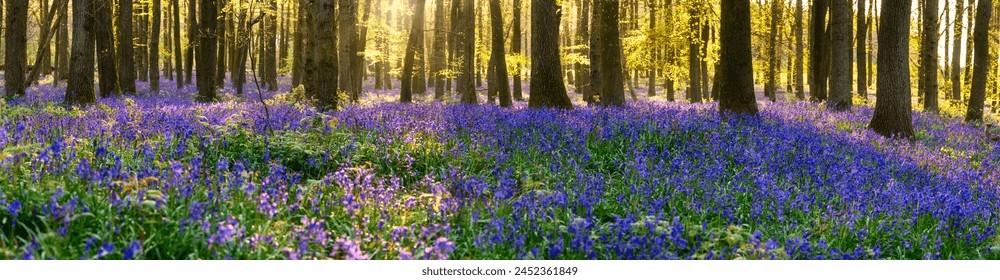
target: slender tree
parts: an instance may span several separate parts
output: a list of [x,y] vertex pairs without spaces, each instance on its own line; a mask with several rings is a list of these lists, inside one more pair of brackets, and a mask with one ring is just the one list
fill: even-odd
[[[6,28],[4,36],[5,46],[4,86],[6,96],[9,97],[21,96],[25,94],[26,84],[24,79],[26,67],[27,49],[27,32],[28,0],[4,0],[6,5],[6,13],[5,24]],[[84,0],[80,18],[86,17],[86,8],[88,4]],[[85,21],[80,20],[81,24]]]
[[842,111],[849,110],[852,105],[851,86],[852,80],[852,67],[851,63],[852,41],[851,2],[845,0],[843,1],[832,1],[831,10],[832,47],[831,75],[830,80],[830,108],[836,111]]
[[420,39],[422,31],[422,24],[417,23],[423,21],[426,0],[416,0],[416,5],[414,8],[414,13],[412,19],[411,29],[408,42],[405,53],[403,72],[401,77],[400,100],[401,103],[408,103],[412,102],[412,95],[414,91],[413,84],[414,74],[413,76],[414,62],[417,50],[417,45],[421,44]]
[[[185,57],[185,80],[187,84],[193,83],[192,75],[195,58],[195,51],[198,47],[198,23],[196,15],[197,15],[197,4],[199,0],[188,0],[188,19],[187,21],[188,27],[187,31],[188,41]],[[123,4],[123,10],[125,1],[130,2],[133,0],[120,0]],[[131,22],[127,30],[131,30]],[[121,54],[125,57],[125,53]],[[130,36],[127,38],[131,38],[131,34]]]
[[625,81],[623,76],[624,72],[621,54],[621,46],[619,19],[620,7],[616,1],[610,0],[595,0],[595,9],[599,11],[598,16],[594,19],[598,27],[594,35],[600,37],[601,44],[597,46],[598,58],[596,67],[600,73],[600,81],[598,89],[600,96],[600,104],[607,106],[623,106],[625,102],[624,85]]
[[[531,91],[529,98],[529,107],[536,108],[541,107],[570,109],[573,107],[566,90],[562,75],[562,67],[559,52],[559,31],[561,10],[556,1],[548,0],[532,0],[531,7],[531,75],[529,84]],[[617,1],[603,0],[597,0],[603,4],[617,7]],[[617,8],[615,8],[613,16],[617,17]]]
[[[647,96],[651,97],[656,95],[656,86],[657,68],[658,48],[652,47],[650,49],[650,54],[647,58],[649,61],[649,68],[647,71],[648,84],[647,82]],[[649,34],[655,34],[656,30],[657,6],[658,1],[652,0],[647,0],[648,11],[649,15]]]
[[764,90],[764,95],[772,101],[776,101],[777,83],[777,72],[779,61],[777,51],[779,46],[777,41],[778,31],[782,11],[781,10],[783,5],[782,1],[771,1],[770,14],[771,20],[770,24],[768,51],[768,72],[766,77],[767,79]]
[[873,117],[869,125],[872,130],[886,137],[912,138],[914,134],[911,107],[911,85],[909,71],[909,47],[910,9],[901,9],[897,7],[911,7],[911,0],[881,0],[881,13],[878,26],[878,44],[876,94],[876,103]]
[[826,61],[827,57],[825,54],[830,52],[827,43],[828,34],[826,32],[826,19],[828,8],[828,4],[827,0],[813,0],[812,13],[810,31],[810,64],[809,73],[810,83],[810,98],[816,101],[825,101],[827,98],[827,73],[829,69],[829,65]]
[[[938,6],[938,0],[922,0],[926,10],[930,7],[934,7],[934,9],[925,11],[922,15],[922,29],[920,59],[919,72],[918,79],[919,87],[918,91],[922,93],[923,101],[923,110],[929,112],[937,112],[939,108],[938,101],[938,74],[937,74],[939,62],[938,53],[938,29],[939,25],[937,8]],[[859,68],[863,65],[859,61]]]
[[434,96],[435,100],[443,101],[445,93],[445,82],[446,78],[444,70],[444,64],[447,58],[445,57],[447,33],[444,26],[445,15],[444,13],[445,5],[443,0],[435,0],[434,37],[431,59],[431,73],[433,77],[433,82],[435,89]]
[[339,30],[338,38],[339,62],[339,83],[338,85],[340,90],[348,92],[352,100],[358,100],[360,92],[360,86],[352,83],[354,73],[358,72],[360,67],[354,64],[357,53],[357,41],[358,35],[357,30],[358,0],[339,0],[338,6],[339,14],[337,18]]
[[[94,3],[88,0],[73,0],[73,33],[70,63],[70,74],[65,96],[66,105],[85,105],[96,102],[94,87],[95,51],[94,22],[93,14],[95,7]],[[8,9],[9,16],[15,16],[12,10]],[[21,75],[16,78],[21,81]]]
[[336,110],[338,105],[337,87],[338,81],[337,71],[338,65],[337,52],[328,47],[335,46],[337,39],[337,23],[334,18],[334,0],[309,0],[310,4],[311,20],[310,20],[312,32],[308,33],[311,47],[307,47],[311,52],[306,59],[314,61],[309,67],[306,90],[312,93],[318,101],[318,106],[323,109]]
[[111,16],[112,1],[108,0],[91,0],[95,7],[95,20],[94,27],[97,51],[97,65],[99,76],[99,90],[102,97],[122,94],[119,80],[119,74],[115,61],[116,57],[113,26]]
[[[800,100],[805,100],[804,73],[804,61],[805,57],[804,54],[803,31],[804,27],[803,22],[803,0],[797,0],[795,8],[795,25],[794,29],[795,37],[795,66],[794,64],[795,72],[795,91],[796,97]],[[861,3],[867,0],[860,0]]]
[[989,27],[993,9],[992,0],[978,0],[976,11],[974,38],[974,47],[975,55],[974,59],[972,84],[971,84],[969,104],[965,120],[968,122],[981,122],[983,119],[985,100],[985,96],[990,57],[989,50]]
[[200,4],[201,8],[199,12],[200,20],[198,24],[198,35],[197,80],[198,94],[195,99],[202,102],[211,102],[217,99],[215,86],[216,56],[217,38],[215,38],[216,30],[218,23],[218,11],[215,0],[200,0]]
[[452,15],[458,21],[453,26],[456,31],[456,60],[459,65],[459,74],[456,81],[456,87],[458,92],[461,96],[461,102],[467,104],[477,104],[478,100],[476,91],[474,62],[475,58],[475,10],[474,1],[470,0],[454,0],[461,2],[458,11]]
[[720,25],[720,50],[719,73],[723,78],[719,78],[720,106],[720,112],[724,114],[749,114],[756,115],[758,110],[753,88],[753,67],[751,49],[751,20],[749,0],[722,0],[721,4]]
[[62,81],[68,79],[69,69],[69,51],[70,47],[69,38],[69,12],[68,14],[69,6],[68,4],[59,8],[59,16],[63,19],[58,24],[58,29],[56,37],[56,55],[57,67],[55,77],[55,81]]
[[953,24],[954,28],[952,50],[952,54],[950,78],[952,89],[951,88],[952,93],[951,98],[957,101],[962,100],[961,64],[962,41],[964,13],[964,0],[956,0],[955,5],[955,20]]
[[510,91],[504,45],[504,29],[500,0],[491,0],[489,4],[491,21],[492,39],[492,44],[491,61],[490,65],[493,69],[493,77],[491,81],[496,84],[490,86],[496,88],[501,107],[508,107],[512,106],[512,99]]
[[149,70],[150,90],[154,93],[159,92],[160,87],[159,83],[160,77],[160,58],[159,54],[160,50],[161,22],[161,11],[162,7],[161,0],[152,0],[152,9],[148,11],[151,13],[151,27],[148,50],[149,54]]
[[699,33],[701,22],[701,6],[696,2],[689,7],[689,51],[688,55],[689,59],[689,86],[687,92],[687,99],[692,102],[702,102],[701,88],[702,84],[701,66],[702,57],[700,57],[700,38]]
[[180,0],[173,0],[171,7],[172,9],[172,30],[174,39],[173,44],[173,57],[175,65],[176,78],[175,80],[177,89],[181,89],[185,82],[183,74],[183,57],[181,45],[180,20],[179,5],[180,7]]
[[[867,68],[866,39],[869,27],[867,23],[866,6],[866,2],[869,0],[857,0],[856,33],[856,41],[855,52],[857,75],[857,94],[863,98],[867,98],[868,92],[868,83],[866,74],[868,70]],[[935,32],[935,39],[937,35]]]
[[134,57],[133,46],[133,29],[132,25],[133,13],[133,9],[132,0],[119,0],[119,16],[117,32],[118,38],[117,42],[119,59],[118,64],[120,70],[119,75],[120,87],[123,92],[132,94],[136,93],[136,70],[133,58]]
[[[511,54],[518,58],[521,54],[522,46],[521,22],[522,18],[522,0],[513,0],[512,29]],[[512,94],[514,99],[519,101],[523,100],[522,85],[522,78],[521,74],[523,65],[521,63],[522,59],[517,59],[515,62],[514,72],[512,77],[513,83],[513,92]]]

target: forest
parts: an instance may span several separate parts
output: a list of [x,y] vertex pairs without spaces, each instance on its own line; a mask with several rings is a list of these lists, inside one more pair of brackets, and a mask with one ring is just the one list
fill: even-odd
[[734,259],[1000,259],[1000,6],[992,0],[127,0],[0,0],[3,97],[0,101],[0,259],[182,259],[353,259],[425,260]]

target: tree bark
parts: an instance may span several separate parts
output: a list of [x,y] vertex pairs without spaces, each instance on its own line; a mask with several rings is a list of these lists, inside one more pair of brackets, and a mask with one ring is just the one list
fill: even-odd
[[133,43],[133,9],[132,0],[120,0],[118,27],[117,31],[118,39],[117,43],[119,59],[119,85],[124,93],[132,94],[136,93],[136,87],[135,83],[136,77],[136,70],[134,62]]
[[813,2],[810,31],[810,44],[811,44],[809,77],[810,79],[810,96],[813,101],[825,101],[827,98],[827,81],[826,72],[824,68],[828,66],[825,62],[825,54],[829,52],[827,45],[826,23],[825,18],[827,14],[828,6],[827,0],[814,0]]
[[70,47],[69,38],[69,29],[68,25],[69,19],[68,15],[69,5],[67,4],[59,9],[59,17],[63,18],[63,20],[59,22],[56,38],[56,55],[57,67],[55,77],[55,81],[67,80],[69,73],[69,51]]
[[719,79],[720,102],[719,106],[721,114],[745,114],[756,115],[758,110],[753,87],[753,69],[751,49],[751,21],[749,0],[722,0],[720,20],[720,50],[719,73],[723,78]]
[[832,53],[830,85],[830,108],[835,111],[844,111],[849,110],[852,105],[851,86],[853,80],[852,73],[851,57],[852,47],[852,41],[851,2],[846,1],[833,1],[831,7]]
[[[97,100],[94,90],[94,80],[95,56],[94,19],[93,14],[95,7],[94,2],[87,0],[73,0],[73,39],[70,62],[70,74],[65,96],[65,103],[70,106],[91,104]],[[8,16],[13,17],[27,14],[20,9],[26,9],[27,5],[26,0],[23,7],[12,9],[8,5]],[[18,82],[23,82],[23,76],[16,76]],[[15,25],[8,24],[8,31]],[[12,2],[17,3],[17,0],[6,0]],[[13,39],[9,35],[8,40]]]
[[[803,21],[803,0],[797,0],[795,8],[795,25],[794,29],[795,37],[795,45],[796,53],[794,69],[795,67],[795,94],[798,100],[805,100],[804,79],[804,51],[803,32],[804,28]],[[859,0],[863,2],[867,0]]]
[[99,90],[102,97],[121,95],[121,89],[119,81],[119,74],[115,62],[116,57],[114,36],[113,35],[113,26],[111,16],[111,9],[113,4],[111,0],[91,0],[95,7],[95,23],[94,27],[97,51],[97,65],[99,76]]
[[458,23],[453,26],[457,30],[456,34],[457,50],[456,59],[460,66],[456,88],[461,97],[461,102],[467,104],[478,104],[475,82],[475,70],[474,66],[475,54],[475,13],[474,2],[471,0],[455,0],[462,2],[458,13],[452,15],[457,19]]
[[701,76],[701,69],[700,44],[701,44],[699,35],[701,22],[701,8],[697,3],[689,8],[689,51],[688,55],[689,59],[689,86],[687,92],[687,99],[691,102],[702,102]]
[[510,91],[504,46],[504,42],[503,21],[500,0],[491,0],[489,4],[491,21],[492,39],[491,67],[493,68],[493,81],[497,84],[492,86],[497,89],[497,93],[501,107],[512,107],[512,99]]
[[598,56],[598,63],[595,67],[599,69],[601,81],[598,88],[600,96],[600,104],[604,106],[624,106],[625,102],[624,87],[625,80],[621,52],[621,45],[619,19],[620,7],[616,1],[610,0],[595,0],[595,9],[599,9],[598,17],[594,21],[598,23],[595,35],[600,37],[600,43],[597,47]]
[[312,17],[311,21],[310,44],[311,54],[305,59],[314,61],[306,75],[310,75],[306,90],[310,92],[317,98],[319,108],[327,110],[336,110],[338,105],[338,69],[337,51],[330,48],[336,45],[337,39],[337,23],[334,17],[334,0],[311,0],[310,10]]
[[[521,57],[522,53],[522,22],[522,0],[513,0],[512,31],[511,53],[516,57]],[[521,75],[523,66],[522,63],[523,59],[518,59],[515,64],[515,70],[512,77],[513,83],[513,92],[512,94],[514,99],[520,101],[524,100],[522,89],[523,84]]]
[[405,54],[403,72],[401,78],[400,103],[411,103],[414,90],[413,86],[415,57],[418,50],[417,45],[421,44],[422,24],[418,24],[423,21],[426,0],[416,0],[416,6],[413,14],[411,28]]
[[[195,58],[195,51],[198,47],[198,23],[196,15],[197,15],[197,0],[188,0],[188,27],[187,32],[188,40],[185,63],[185,80],[188,85],[194,82],[192,74]],[[127,1],[131,3],[132,0],[119,0],[122,1]],[[127,28],[131,31],[131,27]],[[131,26],[130,22],[128,26]],[[130,34],[129,38],[131,38]]]
[[[27,50],[27,32],[28,0],[5,0],[6,11],[5,26],[6,24],[5,39],[5,50],[4,83],[5,93],[7,97],[24,96],[26,88],[25,77]],[[87,2],[83,1],[82,10],[79,18],[85,18],[87,14],[86,10]],[[81,24],[87,22],[84,20],[80,20]]]
[[176,87],[179,91],[182,89],[185,82],[183,74],[183,56],[181,47],[180,18],[179,8],[180,4],[180,0],[173,0],[172,5],[172,17],[173,23],[172,28],[173,36],[175,39],[173,43],[173,57],[175,65]]
[[434,37],[433,48],[431,56],[431,75],[433,76],[435,89],[434,96],[435,100],[440,101],[444,101],[445,85],[444,64],[447,58],[445,54],[446,46],[445,47],[447,33],[444,29],[445,27],[444,22],[445,18],[444,14],[445,10],[444,0],[435,0]]
[[950,79],[952,88],[952,99],[957,100],[962,100],[961,61],[963,23],[962,22],[964,18],[964,0],[956,0],[955,5],[955,14],[953,43]]
[[771,18],[769,35],[768,54],[768,71],[764,91],[765,96],[772,101],[776,101],[776,96],[777,86],[776,75],[778,64],[777,50],[778,46],[777,40],[779,19],[781,16],[781,10],[783,3],[779,1],[771,1]]
[[[560,8],[553,0],[532,0],[531,7],[531,75],[529,84],[531,91],[529,98],[529,108],[554,108],[571,109],[573,106],[568,96],[562,75],[562,68],[559,51],[559,44]],[[617,19],[617,3],[609,0],[598,0],[604,5],[608,3],[615,6],[614,15]],[[617,24],[613,26],[617,29]]]
[[354,64],[357,53],[357,26],[358,0],[339,0],[338,6],[339,14],[337,18],[339,27],[339,39],[337,47],[339,51],[339,80],[339,89],[348,93],[352,100],[358,100],[359,96],[359,87],[353,84],[353,74],[359,71],[358,67]]
[[876,93],[876,103],[873,117],[869,125],[872,130],[886,137],[912,138],[914,134],[912,122],[911,101],[911,86],[908,61],[909,55],[910,9],[901,9],[897,7],[911,7],[911,0],[882,0],[881,12],[878,29],[878,45]]
[[[922,18],[922,25],[923,35],[921,38],[921,44],[919,74],[919,92],[922,93],[924,111],[931,112],[936,112],[939,110],[938,99],[938,76],[937,74],[939,62],[938,55],[938,28],[939,26],[938,13],[936,8],[931,11],[924,11]],[[938,7],[938,0],[922,0],[925,7]],[[859,61],[859,67],[863,65]]]
[[151,93],[155,93],[159,92],[160,88],[159,82],[160,78],[160,58],[159,54],[160,48],[161,16],[161,12],[162,7],[161,0],[152,0],[152,8],[149,12],[151,13],[151,27],[148,50],[149,54],[149,76]]
[[217,41],[215,37],[216,31],[218,24],[218,10],[216,0],[200,0],[201,8],[199,12],[200,20],[198,27],[199,34],[197,75],[197,81],[198,93],[196,100],[202,102],[211,102],[217,99],[215,84],[216,53]]
[[975,20],[974,43],[975,55],[973,69],[973,76],[970,91],[970,96],[968,110],[965,118],[966,122],[982,122],[983,118],[985,101],[985,95],[990,58],[989,49],[989,27],[993,9],[992,5],[992,0],[979,0],[976,8],[977,12]]
[[[866,41],[868,30],[866,10],[866,2],[869,0],[857,0],[857,24],[855,56],[857,63],[857,94],[863,98],[867,99],[868,91],[868,83],[866,74],[868,70],[867,67]],[[937,35],[935,31],[935,43]],[[938,0],[932,0],[936,2]]]

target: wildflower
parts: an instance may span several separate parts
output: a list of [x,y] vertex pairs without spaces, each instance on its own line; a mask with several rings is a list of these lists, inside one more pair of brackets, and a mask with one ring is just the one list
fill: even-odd
[[123,251],[124,259],[127,260],[131,260],[135,259],[138,255],[142,253],[142,246],[140,241],[136,240],[132,242],[131,242],[129,246]]

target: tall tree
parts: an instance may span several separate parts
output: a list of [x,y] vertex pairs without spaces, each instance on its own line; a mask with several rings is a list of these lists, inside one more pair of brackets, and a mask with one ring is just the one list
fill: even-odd
[[149,40],[149,71],[150,89],[152,93],[158,92],[160,88],[159,81],[160,75],[159,60],[161,28],[161,11],[162,7],[161,0],[152,0],[152,9],[148,11],[151,13],[151,28]]
[[456,32],[456,61],[460,65],[456,88],[461,97],[461,102],[467,104],[477,104],[478,100],[476,91],[474,62],[475,58],[475,10],[474,1],[470,0],[454,0],[461,2],[457,13],[453,13],[453,18],[457,18],[457,23],[453,25]]
[[173,57],[175,65],[176,85],[178,90],[182,88],[185,81],[183,74],[183,58],[181,46],[180,19],[179,7],[180,5],[180,0],[173,0],[171,7],[172,9],[172,30],[174,39],[173,44]]
[[137,72],[137,77],[139,81],[149,81],[149,69],[148,65],[149,53],[149,46],[148,42],[149,36],[149,8],[148,3],[141,1],[135,2],[137,11],[134,15],[135,25],[135,43],[134,55],[135,65]]
[[[803,0],[797,0],[795,8],[795,28],[794,26],[796,55],[795,62],[795,91],[796,97],[800,100],[805,100],[805,91],[803,75],[804,69],[804,54],[803,31],[804,27],[803,20]],[[861,3],[867,0],[859,0]]]
[[348,92],[352,100],[358,100],[360,92],[360,86],[352,83],[354,73],[358,72],[360,67],[354,64],[357,53],[357,28],[358,0],[339,0],[338,6],[339,12],[338,20],[339,29],[337,50],[339,50],[339,80],[339,89],[343,91]]
[[[561,11],[555,0],[532,0],[531,7],[531,75],[529,84],[531,91],[529,98],[529,107],[536,108],[541,107],[570,109],[573,107],[566,90],[562,75],[562,68],[559,51],[559,31]],[[604,5],[609,5],[604,2],[610,2],[610,6],[617,6],[617,1],[599,0]],[[617,17],[617,8],[615,8],[613,16]]]
[[133,58],[134,57],[133,48],[133,28],[132,24],[133,14],[133,0],[119,0],[119,16],[117,32],[118,38],[117,42],[119,59],[118,64],[119,68],[119,78],[121,90],[126,93],[136,93],[136,88],[135,82],[136,80],[136,70]]
[[200,0],[200,4],[201,8],[199,12],[200,20],[198,24],[199,37],[198,35],[197,79],[198,94],[195,99],[202,102],[211,102],[216,100],[215,76],[216,66],[216,52],[217,42],[215,36],[218,23],[218,11],[215,0]]
[[445,93],[445,84],[446,78],[444,70],[444,65],[447,58],[445,54],[447,33],[444,29],[445,11],[444,0],[435,0],[434,37],[431,59],[431,73],[433,77],[435,89],[434,96],[435,100],[443,101]]
[[102,97],[122,94],[119,82],[119,75],[115,61],[116,57],[111,10],[113,4],[111,0],[91,0],[95,7],[95,20],[94,27],[97,51],[97,65],[99,76],[99,90]]
[[751,49],[751,20],[749,0],[722,0],[721,4],[720,25],[720,48],[719,73],[723,78],[719,79],[720,104],[720,113],[747,114],[757,115],[758,110],[756,100],[753,90],[753,67]]
[[[217,46],[215,81],[215,86],[219,88],[223,87],[225,82],[227,65],[232,66],[231,63],[227,63],[227,50],[235,39],[229,40],[231,38],[237,38],[236,33],[239,31],[232,29],[233,21],[233,17],[231,9],[227,8],[227,0],[220,0],[218,4],[219,12],[219,19],[221,19],[223,23],[219,25],[216,30]],[[230,58],[237,56],[233,52]]]
[[[195,58],[195,51],[198,47],[198,23],[196,15],[197,15],[197,4],[199,0],[188,0],[188,18],[187,22],[188,26],[187,32],[188,40],[187,48],[185,56],[185,80],[187,84],[193,83],[192,74]],[[120,0],[123,4],[123,10],[125,1],[131,2],[133,0]],[[131,27],[127,28],[131,31]]]
[[[922,93],[923,101],[923,110],[929,112],[937,112],[939,107],[938,102],[938,75],[937,73],[939,64],[938,53],[938,29],[939,25],[938,16],[938,0],[921,0],[925,9],[934,8],[933,10],[926,10],[922,15],[922,30],[920,55],[918,81],[919,87],[918,91]],[[859,60],[859,68],[864,66]]]
[[40,74],[44,72],[48,73],[51,67],[50,42],[53,36],[53,31],[57,28],[58,22],[64,20],[62,17],[57,17],[58,13],[55,11],[67,3],[63,1],[57,1],[50,7],[44,0],[42,4],[43,13],[41,13],[44,17],[39,20],[40,30],[38,37],[40,46],[36,52],[35,60],[26,79],[25,84],[37,84]]
[[[6,29],[4,38],[5,42],[5,64],[4,69],[5,89],[5,93],[7,97],[21,96],[25,94],[26,84],[24,79],[26,67],[27,49],[27,32],[28,0],[5,0],[6,8],[6,16],[5,21]],[[86,2],[82,2],[84,3],[80,18],[86,17]],[[80,20],[82,25],[84,21]]]
[[[521,54],[522,46],[521,22],[522,16],[522,0],[513,0],[512,29],[511,54],[518,58]],[[521,59],[516,59],[512,81],[513,79],[513,98],[519,101],[523,100],[522,87],[522,75],[521,77],[522,68]],[[451,0],[455,2],[459,0]]]
[[[413,73],[415,56],[417,51],[417,45],[421,44],[422,24],[418,23],[423,21],[426,0],[416,0],[416,5],[414,8],[414,13],[412,19],[411,29],[408,42],[405,53],[403,72],[401,78],[400,103],[408,103],[412,102],[412,95],[414,91],[413,81],[414,77]],[[418,94],[421,91],[417,90]]]
[[[65,96],[66,105],[86,105],[96,101],[96,96],[94,90],[94,79],[95,57],[94,19],[93,14],[95,6],[93,2],[88,0],[73,0],[73,37],[70,64],[70,74]],[[10,16],[14,15],[11,9],[7,9]],[[16,78],[21,81],[21,75]]]
[[492,44],[491,61],[490,65],[493,69],[493,75],[490,86],[495,88],[499,97],[500,106],[504,107],[508,107],[512,106],[512,99],[509,87],[508,73],[506,63],[504,44],[504,37],[502,12],[500,4],[500,0],[491,0],[489,4],[490,12],[492,36]]
[[955,15],[953,41],[952,47],[953,47],[950,78],[952,89],[952,99],[957,100],[962,100],[961,62],[962,41],[964,12],[964,0],[956,0],[955,5]]
[[852,103],[851,88],[853,79],[852,74],[851,56],[852,48],[852,34],[851,5],[850,1],[842,0],[844,1],[833,1],[831,7],[831,18],[832,40],[831,44],[832,50],[831,72],[830,83],[830,108],[836,111],[842,111],[850,109]]
[[277,66],[278,54],[277,45],[276,41],[278,32],[278,8],[276,0],[267,0],[267,11],[265,16],[264,25],[261,31],[264,39],[263,44],[264,51],[261,55],[262,75],[269,91],[273,91],[277,90],[278,86],[277,78],[278,74]]
[[972,84],[971,84],[969,104],[965,120],[968,122],[981,122],[983,119],[985,100],[985,95],[989,63],[991,59],[989,52],[989,27],[993,8],[992,0],[979,0],[977,5],[976,12],[974,38],[974,47],[975,55],[974,59]]
[[[863,98],[867,98],[868,92],[868,83],[866,74],[868,70],[867,68],[866,39],[869,28],[867,24],[866,7],[866,2],[869,0],[857,0],[857,24],[855,56],[857,63],[857,94]],[[936,3],[933,7],[937,7]],[[937,35],[935,31],[935,39]]]
[[764,95],[772,101],[776,101],[777,83],[777,69],[779,66],[779,60],[777,52],[778,47],[777,37],[779,33],[778,28],[780,21],[782,11],[781,10],[784,3],[781,1],[771,1],[770,14],[771,20],[770,25],[768,51],[768,72],[766,78],[767,78],[764,90]]
[[881,0],[881,14],[878,26],[878,45],[876,93],[876,103],[874,113],[869,127],[876,132],[886,137],[912,138],[914,134],[911,107],[911,85],[909,71],[909,47],[910,9],[901,9],[897,7],[911,7],[912,0]]
[[59,8],[59,16],[63,19],[58,24],[58,29],[56,37],[56,55],[57,67],[55,77],[55,81],[60,81],[68,79],[69,69],[69,51],[70,47],[69,38],[69,18],[68,13],[69,5],[67,4]]
[[312,11],[307,9],[308,5],[305,0],[296,1],[298,9],[294,35],[293,36],[292,53],[293,51],[291,81],[292,87],[296,87],[303,83],[303,81],[305,74],[305,40],[309,39],[305,35],[309,27],[306,20],[307,16]]
[[[625,102],[624,85],[624,71],[622,63],[619,18],[620,7],[615,0],[595,0],[595,10],[599,10],[595,19],[596,28],[594,36],[600,37],[600,43],[597,47],[597,65],[593,65],[600,74],[600,81],[598,89],[601,104],[605,106],[623,106]],[[532,38],[533,42],[538,39]]]
[[825,101],[827,98],[827,76],[829,65],[826,61],[827,57],[825,54],[829,53],[828,40],[827,42],[828,35],[826,32],[826,19],[828,8],[828,4],[827,0],[814,0],[812,10],[810,30],[810,42],[811,46],[810,53],[810,66],[809,70],[810,86],[810,97],[815,101]]
[[[577,44],[582,47],[580,55],[587,55],[590,51],[589,47],[590,35],[590,17],[591,0],[577,0],[580,7],[578,18],[577,35],[581,41]],[[581,62],[576,62],[578,74],[576,75],[577,83],[576,88],[583,96],[584,101],[591,103],[594,90],[590,72],[592,66]],[[517,83],[515,83],[515,90],[521,86]]]
[[337,23],[334,18],[334,0],[310,0],[309,9],[311,13],[309,40],[310,47],[306,47],[312,52],[305,59],[314,61],[312,63],[306,62],[311,71],[307,71],[306,92],[314,92],[310,95],[317,97],[319,108],[330,110],[336,110],[338,105],[337,87],[338,81],[338,67],[337,52],[329,47],[336,45],[337,37]]
[[[647,84],[647,96],[651,97],[656,95],[656,86],[657,68],[658,48],[650,47],[650,54],[647,58],[649,61],[649,68],[647,72],[648,83]],[[657,5],[658,1],[654,0],[647,0],[648,11],[649,15],[649,34],[655,34],[656,28]],[[585,75],[581,75],[583,78]],[[655,37],[655,35],[650,37]]]
[[701,62],[703,58],[700,55],[700,38],[701,14],[702,9],[699,2],[694,2],[689,8],[689,54],[689,86],[687,92],[687,99],[692,102],[702,102],[701,77]]

